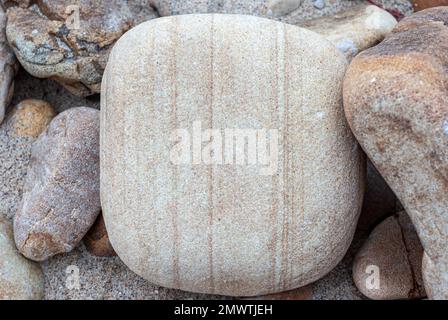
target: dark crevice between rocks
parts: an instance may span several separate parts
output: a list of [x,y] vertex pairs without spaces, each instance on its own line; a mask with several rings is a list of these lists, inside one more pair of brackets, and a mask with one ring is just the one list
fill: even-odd
[[420,285],[419,285],[417,280],[416,273],[413,266],[410,255],[410,251],[408,247],[403,227],[400,221],[398,213],[393,216],[396,220],[399,227],[402,240],[404,247],[406,251],[406,258],[411,272],[412,282],[412,287],[408,293],[408,298],[411,299],[419,298],[421,295],[421,290]]

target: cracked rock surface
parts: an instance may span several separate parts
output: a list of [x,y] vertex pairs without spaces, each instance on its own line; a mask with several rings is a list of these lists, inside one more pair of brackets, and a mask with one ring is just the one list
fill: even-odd
[[[114,0],[110,1],[94,0],[81,0],[74,6],[71,0],[12,1],[3,0],[3,4],[7,9],[8,22],[6,31],[8,40],[23,67],[34,76],[42,78],[52,78],[64,85],[72,94],[83,96],[100,92],[100,82],[110,49],[117,39],[125,32],[141,22],[158,17],[148,1],[136,1]],[[79,11],[79,25],[75,20]]]
[[53,119],[45,132],[39,136],[32,148],[32,154],[25,182],[21,206],[14,218],[14,233],[16,244],[20,252],[28,258],[37,261],[42,261],[56,254],[71,251],[79,242],[93,224],[100,210],[99,191],[99,110],[83,107],[69,109],[61,113]]
[[2,7],[0,5],[0,123],[2,122],[5,114],[6,109],[11,100],[13,94],[14,86],[14,78],[16,71],[17,73],[18,66],[17,62],[13,53],[7,42],[5,30],[7,17]]
[[[410,299],[421,298],[425,296],[421,271],[423,253],[423,249],[411,221],[405,212],[402,211],[396,215],[389,217],[378,225],[372,232],[355,257],[353,265],[353,278],[356,285],[363,294],[372,299],[384,300],[389,299]],[[375,276],[379,276],[377,284],[374,279]],[[376,271],[373,267],[377,267]]]
[[380,44],[363,52],[354,58],[346,74],[344,85],[344,105],[346,116],[354,134],[374,165],[387,181],[412,219],[423,245],[429,271],[424,273],[426,291],[431,299],[448,299],[448,192],[448,97],[447,93],[448,73],[448,7],[437,7],[424,10],[402,20]]

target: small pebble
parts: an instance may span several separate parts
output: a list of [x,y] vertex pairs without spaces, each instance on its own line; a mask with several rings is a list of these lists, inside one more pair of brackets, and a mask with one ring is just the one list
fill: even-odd
[[20,252],[32,260],[42,261],[56,254],[71,251],[83,237],[93,224],[100,210],[99,187],[99,110],[83,107],[76,107],[63,112],[53,119],[45,132],[39,136],[32,148],[32,155],[25,182],[21,206],[14,218],[14,233],[16,244]]

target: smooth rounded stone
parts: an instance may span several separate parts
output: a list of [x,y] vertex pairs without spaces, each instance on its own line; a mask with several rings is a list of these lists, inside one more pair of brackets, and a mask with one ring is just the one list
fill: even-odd
[[400,206],[398,199],[371,162],[370,160],[367,160],[366,187],[362,208],[357,227],[357,232],[366,233],[370,233],[375,226],[389,216],[394,215],[398,210]]
[[42,271],[39,265],[24,258],[17,250],[14,243],[12,225],[10,221],[4,218],[0,217],[0,251],[1,255],[0,264],[0,300],[33,300],[42,299],[44,295],[44,279]]
[[358,53],[374,45],[383,40],[386,35],[391,32],[397,22],[395,18],[388,12],[373,5],[362,4],[355,7],[340,12],[330,16],[312,20],[299,24],[300,26],[311,30],[317,32],[333,43],[336,47],[344,53],[346,57],[350,60]]
[[[239,15],[186,15],[158,19],[139,25],[120,39],[112,51],[105,73],[101,103],[101,202],[109,238],[116,252],[129,268],[154,284],[190,291],[238,296],[252,296],[294,289],[320,279],[341,260],[351,241],[361,206],[364,181],[364,158],[346,123],[341,105],[341,83],[346,67],[346,59],[332,44],[311,31],[271,20]],[[246,151],[237,146],[238,153],[233,158],[232,133],[227,138],[226,165],[217,145],[208,143],[198,151],[201,129],[212,129],[217,141],[225,141],[225,128],[249,129],[249,136],[264,128],[268,139],[259,131],[259,162],[247,166]],[[192,127],[194,127],[194,160],[186,150]],[[263,161],[264,147],[269,139],[270,161]],[[177,144],[173,139],[178,133],[184,136]],[[204,132],[204,142],[211,140]]]
[[376,167],[394,191],[413,221],[429,260],[437,271],[424,283],[431,299],[448,299],[448,218],[446,211],[448,205],[448,97],[446,88],[448,57],[448,7],[437,7],[419,12],[410,17],[403,19],[381,44],[365,51],[356,57],[350,66],[344,82],[344,105],[347,118],[356,137]]
[[55,114],[54,110],[46,101],[31,99],[22,101],[12,108],[10,110],[5,120],[0,127],[0,199],[1,203],[0,210],[0,217],[12,218],[16,213],[22,194],[23,184],[31,154],[31,146],[39,134],[44,130]]
[[413,7],[415,12],[420,11],[429,8],[440,6],[447,6],[448,4],[448,0],[412,0]]
[[13,52],[9,46],[6,37],[6,32],[5,34],[7,17],[2,7],[0,5],[0,71],[1,69],[0,78],[0,123],[3,121],[6,109],[10,102],[13,94],[14,88],[14,77],[18,69],[18,65]]
[[296,289],[283,292],[266,295],[253,297],[249,297],[248,299],[253,300],[313,300],[313,289],[312,285],[308,285],[303,287]]
[[90,254],[101,257],[108,257],[115,256],[116,254],[111,244],[110,244],[107,232],[104,221],[103,215],[100,214],[94,224],[88,232],[84,238],[83,241],[86,247]]
[[16,136],[37,138],[45,129],[55,115],[54,109],[52,107],[48,102],[36,99],[27,99],[17,104],[8,123],[10,127],[10,134]]
[[162,16],[202,13],[215,13],[236,14],[251,15],[268,18],[281,21],[292,24],[295,24],[302,21],[336,13],[360,4],[365,2],[361,0],[341,1],[329,1],[325,7],[320,8],[316,8],[313,1],[307,0],[227,0],[212,1],[206,0],[151,0],[152,5],[156,8],[158,13]]
[[31,158],[24,186],[21,206],[14,218],[14,234],[17,247],[22,254],[32,260],[41,261],[56,254],[72,250],[83,237],[93,224],[100,210],[99,189],[99,110],[83,107],[78,107],[64,111],[53,119],[45,132],[40,135],[33,145]]
[[134,26],[144,21],[158,17],[148,1],[136,1],[114,0],[110,1],[86,0],[75,2],[71,0],[44,0],[25,4],[21,1],[15,1],[7,1],[8,7],[7,13],[8,21],[6,29],[8,40],[21,64],[33,76],[41,78],[51,78],[63,84],[65,88],[75,95],[84,96],[94,93],[99,93],[102,74],[111,48],[115,42],[121,35]]
[[[423,253],[423,249],[411,221],[405,212],[402,211],[396,215],[389,217],[382,222],[374,229],[357,254],[353,263],[353,278],[356,285],[363,294],[372,299],[381,300],[404,299],[413,299],[425,297],[421,268]],[[378,283],[374,278],[377,277]]]

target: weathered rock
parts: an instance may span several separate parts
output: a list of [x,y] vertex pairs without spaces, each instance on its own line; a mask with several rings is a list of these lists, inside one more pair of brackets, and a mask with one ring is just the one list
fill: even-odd
[[367,234],[379,223],[387,217],[396,213],[400,205],[396,196],[373,165],[369,159],[367,161],[366,188],[362,208],[357,227],[357,231],[362,233]]
[[108,257],[115,256],[116,254],[111,244],[110,244],[107,232],[102,214],[100,214],[92,227],[86,235],[83,240],[84,243],[87,249],[92,255],[102,257]]
[[14,233],[16,244],[20,252],[30,259],[41,261],[56,254],[69,251],[73,249],[93,224],[100,210],[99,193],[99,111],[91,108],[77,107],[63,112],[53,119],[45,132],[39,136],[32,148],[32,155],[25,182],[21,207],[14,218]]
[[347,73],[344,85],[344,104],[347,118],[354,133],[371,160],[394,191],[413,221],[427,255],[437,272],[432,277],[435,281],[426,281],[425,286],[432,299],[448,298],[448,218],[446,211],[448,204],[448,98],[446,86],[448,79],[448,7],[438,7],[419,12],[410,17],[403,19],[381,44],[365,51],[354,59]]
[[344,53],[349,60],[361,51],[366,49],[380,42],[393,28],[396,24],[396,20],[391,14],[384,10],[372,5],[361,4],[357,6],[340,12],[333,15],[304,22],[298,25],[307,28],[320,34],[336,45],[336,47]]
[[0,217],[0,251],[1,255],[0,264],[0,300],[29,300],[42,299],[44,295],[44,280],[42,271],[39,265],[24,258],[17,250],[14,243],[12,225],[7,219]]
[[10,110],[5,121],[0,127],[0,199],[1,203],[0,210],[0,217],[12,218],[16,212],[21,198],[23,183],[31,153],[31,146],[39,134],[44,130],[55,114],[53,108],[47,103],[41,100],[30,99],[22,101]]
[[[347,61],[340,52],[327,41],[311,31],[271,20],[239,15],[186,15],[153,20],[140,25],[122,37],[113,48],[103,80],[101,116],[101,194],[104,216],[110,241],[118,255],[133,271],[154,283],[183,290],[240,296],[260,295],[293,289],[315,281],[327,273],[341,260],[351,241],[362,202],[364,170],[364,158],[346,124],[341,106],[341,83]],[[224,161],[217,145],[203,149],[203,159],[196,143],[194,165],[189,154],[177,153],[179,145],[188,143],[186,138],[176,144],[172,139],[174,134],[188,133],[199,124],[204,128],[214,128],[213,141],[218,141],[226,128],[266,129],[270,137],[270,161],[251,165],[237,165],[233,156],[226,157],[227,164],[207,165],[212,161]],[[237,153],[238,163],[245,155],[245,151]],[[261,144],[258,158],[264,154]],[[232,149],[228,138],[227,149]]]
[[13,53],[7,42],[5,30],[6,28],[6,16],[4,12],[2,7],[0,5],[0,123],[2,122],[5,114],[5,111],[11,100],[14,88],[14,78],[16,71],[17,73],[18,66],[17,62]]
[[334,1],[328,2],[326,6],[321,8],[315,8],[313,1],[291,0],[222,0],[218,1],[200,0],[151,0],[152,5],[156,8],[158,13],[162,16],[202,13],[215,13],[236,14],[251,15],[273,19],[292,24],[305,21],[306,20],[336,13],[363,3],[363,0],[341,1]]
[[[382,300],[395,299],[410,299],[421,298],[425,296],[421,271],[423,253],[423,249],[421,245],[412,223],[406,213],[403,211],[396,215],[389,217],[378,225],[372,232],[362,247],[358,252],[353,263],[353,278],[356,285],[363,294],[372,299]],[[376,275],[379,282],[375,283]]]
[[[81,1],[77,4],[70,0],[46,0],[29,2],[28,6],[21,1],[9,1],[7,31],[8,40],[22,65],[33,76],[41,78],[51,78],[58,81],[74,94],[83,96],[100,92],[100,86],[102,75],[110,49],[118,38],[129,29],[144,21],[157,17],[148,1],[135,1],[115,0],[111,1],[85,0]],[[20,6],[10,6],[14,4],[20,4]],[[79,24],[77,18],[79,12]]]
[[412,0],[414,10],[417,12],[428,8],[440,6],[447,6],[448,4],[448,0]]

